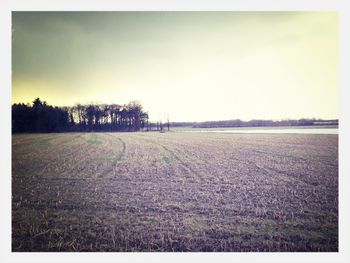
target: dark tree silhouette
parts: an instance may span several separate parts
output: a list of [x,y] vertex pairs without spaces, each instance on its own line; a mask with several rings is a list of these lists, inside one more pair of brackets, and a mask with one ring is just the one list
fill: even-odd
[[12,130],[14,133],[23,132],[36,132],[40,133],[55,132],[66,131],[69,127],[69,117],[68,110],[64,108],[55,107],[47,105],[45,101],[43,102],[38,98],[33,101],[33,106],[22,104],[13,104],[12,109]]
[[147,112],[144,112],[141,103],[134,101],[122,106],[115,104],[107,105],[109,104],[93,104],[85,105],[77,104],[72,107],[55,107],[48,105],[45,101],[41,101],[40,98],[36,98],[31,105],[26,105],[22,103],[12,105],[12,133],[19,133],[48,132],[79,131],[139,131],[145,127],[149,117]]

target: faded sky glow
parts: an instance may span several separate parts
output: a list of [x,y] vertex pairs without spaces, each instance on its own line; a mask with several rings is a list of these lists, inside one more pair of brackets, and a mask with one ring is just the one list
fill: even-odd
[[13,74],[12,102],[30,102],[39,97],[51,104],[60,106],[91,102],[124,104],[132,100],[139,100],[148,111],[152,120],[165,120],[169,116],[170,121],[196,121],[234,119],[276,119],[310,117],[323,118],[338,118],[338,20],[336,12],[13,12],[12,66]]

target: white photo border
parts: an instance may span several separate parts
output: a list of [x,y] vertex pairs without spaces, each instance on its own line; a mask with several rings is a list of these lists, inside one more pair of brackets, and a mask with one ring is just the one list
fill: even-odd
[[[312,1],[286,0],[236,0],[232,1],[214,0],[179,0],[175,1],[161,0],[130,0],[126,1],[108,0],[75,0],[5,0],[0,2],[0,56],[1,60],[0,69],[0,114],[1,118],[0,129],[0,165],[1,169],[0,178],[0,194],[1,198],[0,209],[0,262],[77,262],[114,262],[118,261],[145,262],[171,262],[200,260],[206,262],[218,261],[227,262],[311,262],[319,263],[326,262],[347,262],[350,258],[350,208],[349,204],[350,198],[350,110],[349,103],[350,98],[349,63],[350,59],[349,46],[350,9],[345,1],[323,0]],[[11,252],[11,89],[11,11],[334,11],[338,13],[339,24],[339,113],[339,243],[339,252],[329,253],[301,253],[297,252],[289,253],[237,253],[233,252],[217,253],[81,253],[52,252],[48,253],[20,252]]]

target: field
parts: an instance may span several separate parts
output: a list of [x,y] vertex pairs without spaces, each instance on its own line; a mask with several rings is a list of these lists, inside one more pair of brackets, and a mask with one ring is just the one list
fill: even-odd
[[219,134],[211,133],[151,132],[135,133],[77,133],[12,135],[12,251],[334,251],[338,251],[338,135]]

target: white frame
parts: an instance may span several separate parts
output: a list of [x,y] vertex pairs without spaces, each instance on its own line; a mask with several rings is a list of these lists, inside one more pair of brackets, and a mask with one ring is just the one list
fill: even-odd
[[[90,262],[102,261],[107,262],[127,261],[138,262],[190,261],[199,260],[209,262],[215,261],[232,262],[313,262],[317,263],[328,262],[347,262],[350,258],[350,207],[348,202],[350,198],[350,160],[350,109],[348,101],[350,97],[349,64],[350,59],[349,52],[349,46],[350,8],[346,5],[346,1],[326,0],[301,1],[289,0],[258,0],[254,1],[246,0],[225,1],[221,0],[204,0],[200,1],[192,0],[179,0],[175,1],[159,0],[130,0],[121,2],[109,0],[80,0],[76,1],[68,0],[2,0],[0,4],[0,56],[1,60],[0,83],[0,111],[1,115],[0,132],[0,165],[1,169],[0,178],[1,211],[0,218],[0,262],[69,262],[73,261]],[[79,253],[32,253],[27,252],[15,253],[11,252],[11,100],[11,11],[116,11],[118,10],[139,11],[164,11],[168,10],[189,11],[195,10],[202,11],[307,11],[337,11],[339,16],[339,40],[340,46],[339,59],[340,107],[339,148],[339,252],[333,253],[230,253]]]

